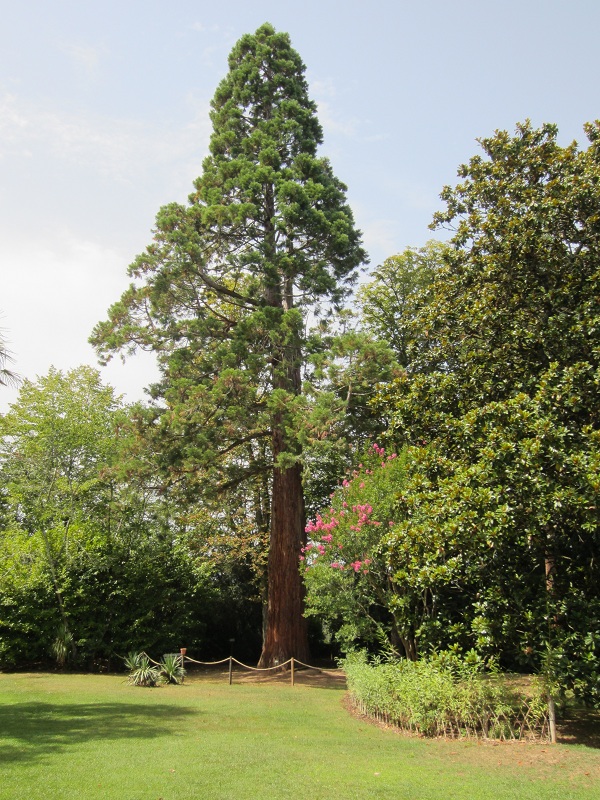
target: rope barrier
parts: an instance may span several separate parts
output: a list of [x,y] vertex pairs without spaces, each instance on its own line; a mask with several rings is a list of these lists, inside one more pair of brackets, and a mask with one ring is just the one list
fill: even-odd
[[292,662],[292,658],[288,659],[288,660],[277,665],[272,667],[264,668],[252,667],[243,663],[232,657],[232,661],[233,661],[243,667],[252,671],[267,671],[280,669],[288,664]]
[[[339,671],[335,668],[325,668],[313,666],[292,657],[280,664],[270,667],[263,668],[253,667],[242,662],[232,656],[216,661],[202,661],[194,659],[181,653],[181,661],[182,665],[187,661],[195,664],[209,666],[214,666],[222,664],[229,664],[229,683],[232,684],[232,667],[234,663],[245,669],[254,672],[267,672],[275,670],[280,670],[288,665],[291,665],[291,684],[294,685],[294,679],[295,667],[298,666],[324,673]],[[161,662],[156,661],[149,656],[144,650],[140,655],[145,656],[151,664],[161,667]]]
[[143,651],[139,654],[145,656],[151,663],[157,666],[162,666],[161,663],[154,660],[144,651]]
[[306,664],[302,662],[297,659],[294,659],[295,664],[302,666],[308,669],[316,670],[322,672],[331,672],[338,671],[338,668],[325,668],[313,666]]
[[190,661],[197,664],[204,665],[216,665],[228,662],[230,658],[226,658],[218,661],[208,661],[210,662],[196,660],[186,655],[187,656],[183,656],[184,660]]

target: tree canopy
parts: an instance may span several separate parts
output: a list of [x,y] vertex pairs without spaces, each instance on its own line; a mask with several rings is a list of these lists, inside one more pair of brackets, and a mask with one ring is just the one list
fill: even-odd
[[[401,502],[405,519],[388,536],[390,563],[399,582],[420,583],[422,591],[436,596],[440,614],[446,594],[445,629],[494,653],[503,648],[519,666],[539,666],[547,647],[560,656],[562,678],[575,683],[598,665],[598,555],[600,548],[597,501],[600,429],[598,402],[600,355],[599,299],[600,227],[600,125],[585,126],[590,142],[588,149],[557,145],[555,125],[535,129],[526,122],[512,136],[502,131],[481,142],[487,158],[477,156],[460,169],[461,184],[442,193],[448,208],[436,215],[435,223],[455,230],[449,250],[412,323],[414,341],[428,344],[413,347],[406,373],[381,393],[380,401],[396,442],[412,447],[412,465]],[[411,555],[418,540],[420,551],[417,565]]]

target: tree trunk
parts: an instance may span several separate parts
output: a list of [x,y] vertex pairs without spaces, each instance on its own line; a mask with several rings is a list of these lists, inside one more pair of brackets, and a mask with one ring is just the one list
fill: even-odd
[[[270,667],[286,661],[292,657],[306,662],[309,658],[307,627],[303,614],[304,590],[299,568],[299,558],[305,538],[303,493],[301,475],[301,464],[286,469],[274,468],[268,575],[267,628],[259,667]],[[281,449],[283,436],[280,431],[274,431],[274,457]]]

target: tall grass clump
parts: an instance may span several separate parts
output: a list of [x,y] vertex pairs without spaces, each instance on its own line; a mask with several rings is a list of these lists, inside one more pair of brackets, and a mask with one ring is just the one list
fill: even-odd
[[532,679],[524,690],[511,676],[484,673],[483,663],[476,659],[461,659],[450,652],[413,662],[407,660],[369,661],[364,653],[349,654],[343,664],[352,701],[362,713],[415,734],[425,736],[470,737],[502,739],[545,738],[548,734],[547,708],[542,682]]

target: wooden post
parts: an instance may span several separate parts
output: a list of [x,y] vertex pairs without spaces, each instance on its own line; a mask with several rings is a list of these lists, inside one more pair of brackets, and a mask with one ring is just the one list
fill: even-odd
[[556,711],[554,698],[549,694],[548,701],[549,729],[550,735],[550,739],[552,744],[556,744]]
[[182,672],[181,681],[183,685],[184,679],[184,660],[187,650],[187,648],[180,648],[180,655]]
[[233,647],[235,640],[234,638],[230,638],[229,641],[230,645],[229,668],[229,685],[232,685],[232,671],[233,651]]
[[295,684],[294,664],[294,658],[292,655],[291,662],[291,686],[294,686]]

